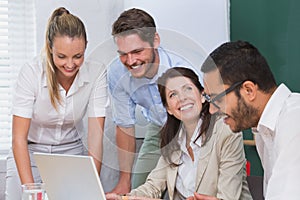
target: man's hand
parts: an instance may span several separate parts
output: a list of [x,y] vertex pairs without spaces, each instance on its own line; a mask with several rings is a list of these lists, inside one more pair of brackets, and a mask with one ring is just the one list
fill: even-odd
[[127,178],[124,176],[120,176],[119,182],[118,183],[115,187],[110,193],[122,194],[126,194],[130,192],[131,189],[130,174],[128,174],[129,176],[129,178]]

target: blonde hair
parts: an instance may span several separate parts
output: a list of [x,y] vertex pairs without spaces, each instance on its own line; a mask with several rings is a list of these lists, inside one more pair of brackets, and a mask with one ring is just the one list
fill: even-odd
[[59,91],[59,85],[56,77],[56,73],[57,69],[53,61],[53,56],[51,51],[55,37],[60,36],[67,36],[71,38],[76,38],[74,37],[83,38],[87,44],[87,39],[85,27],[82,21],[77,17],[71,14],[68,10],[63,7],[60,7],[53,11],[51,16],[48,21],[45,38],[45,45],[44,49],[46,69],[47,83],[50,98],[52,106],[56,109],[58,104],[61,103],[61,97]]

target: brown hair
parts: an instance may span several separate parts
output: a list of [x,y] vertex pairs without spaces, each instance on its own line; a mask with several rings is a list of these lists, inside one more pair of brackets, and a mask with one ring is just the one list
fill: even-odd
[[[172,165],[178,166],[178,163],[174,163],[171,159],[172,152],[179,149],[179,145],[177,141],[179,131],[182,125],[181,121],[168,113],[167,114],[167,120],[160,132],[161,138],[161,146],[162,156]],[[198,77],[194,71],[190,69],[182,67],[175,67],[167,70],[158,80],[158,89],[164,106],[167,107],[166,94],[166,89],[165,85],[168,80],[175,77],[183,76],[190,79],[194,85],[198,88],[199,92],[202,93],[204,89],[199,81]],[[203,121],[201,126],[200,131],[195,141],[199,139],[200,136],[204,135],[202,142],[202,145],[205,145],[208,140],[210,139],[215,121],[215,115],[211,115],[209,112],[209,103],[205,101],[202,105],[202,109],[199,115],[199,118],[202,118]]]
[[115,37],[119,35],[124,36],[133,34],[137,34],[143,41],[148,42],[152,46],[153,46],[154,38],[156,31],[156,27],[154,19],[146,12],[142,10],[134,8],[128,10],[123,12],[113,24],[112,27],[112,35]]

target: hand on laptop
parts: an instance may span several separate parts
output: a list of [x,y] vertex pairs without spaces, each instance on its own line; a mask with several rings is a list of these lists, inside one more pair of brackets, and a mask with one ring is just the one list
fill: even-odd
[[104,196],[106,196],[106,200],[121,200],[122,198],[122,196],[115,193],[108,193]]
[[158,199],[150,198],[146,197],[130,196],[122,196],[115,193],[109,193],[105,195],[107,200],[160,200]]

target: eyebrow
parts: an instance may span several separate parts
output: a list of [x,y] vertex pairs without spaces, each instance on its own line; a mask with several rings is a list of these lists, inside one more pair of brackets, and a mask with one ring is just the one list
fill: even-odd
[[177,90],[177,88],[184,88],[189,86],[193,86],[193,84],[189,83],[185,83],[187,84],[184,84],[181,86],[171,90],[168,88],[169,91],[172,92]]
[[135,49],[128,52],[124,52],[120,50],[118,50],[116,51],[120,54],[127,54],[141,51],[145,49],[144,47],[140,47],[142,48]]

